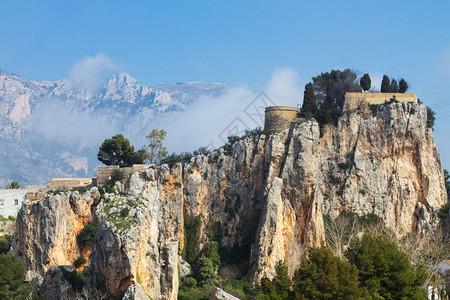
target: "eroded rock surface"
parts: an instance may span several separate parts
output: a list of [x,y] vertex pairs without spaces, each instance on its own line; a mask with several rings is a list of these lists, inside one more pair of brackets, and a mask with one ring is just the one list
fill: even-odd
[[426,109],[423,105],[407,103],[396,103],[388,105],[380,105],[375,115],[365,106],[341,117],[337,126],[321,128],[314,120],[295,119],[289,130],[268,136],[263,135],[248,137],[235,143],[231,149],[219,149],[207,155],[198,155],[187,162],[134,173],[125,186],[116,184],[116,194],[105,194],[101,200],[96,189],[81,196],[75,193],[48,196],[36,202],[26,201],[18,217],[14,248],[15,252],[24,259],[29,277],[41,280],[50,267],[72,263],[80,254],[75,237],[90,219],[98,223],[93,250],[89,254],[90,277],[87,285],[92,289],[102,281],[109,293],[116,296],[129,292],[132,285],[154,299],[176,299],[179,285],[179,265],[181,276],[185,276],[189,268],[179,257],[185,246],[185,222],[201,215],[200,248],[209,240],[207,231],[212,225],[220,238],[218,242],[232,253],[242,254],[239,262],[244,265],[251,281],[258,282],[264,275],[273,276],[276,261],[285,260],[290,276],[299,265],[302,256],[309,247],[320,244],[324,239],[323,215],[327,214],[333,219],[346,210],[361,215],[374,214],[382,218],[388,227],[401,236],[409,232],[433,231],[437,223],[436,212],[446,201],[444,178],[438,152],[432,138],[432,130],[426,127]]

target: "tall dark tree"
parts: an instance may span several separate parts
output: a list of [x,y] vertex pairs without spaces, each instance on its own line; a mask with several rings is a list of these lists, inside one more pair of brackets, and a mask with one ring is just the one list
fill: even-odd
[[257,298],[263,300],[280,300],[289,299],[289,293],[291,285],[291,280],[289,279],[287,266],[282,261],[278,261],[275,266],[276,274],[272,280],[271,280],[266,277],[262,278],[261,283],[261,291]]
[[118,165],[122,167],[134,165],[132,164],[136,163],[142,163],[146,158],[145,153],[141,150],[135,153],[134,146],[131,145],[129,140],[125,138],[122,134],[118,134],[109,139],[105,139],[100,148],[97,156],[98,160],[107,165]]
[[7,254],[0,254],[0,299],[31,299],[32,284],[25,282],[25,271],[24,262],[17,259],[17,257]]
[[317,108],[316,97],[313,84],[309,83],[305,85],[303,104],[301,110],[300,115],[304,117],[311,118],[315,117],[315,116],[317,112]]
[[347,262],[338,257],[333,255],[330,249],[325,246],[320,248],[312,248],[307,256],[304,256],[300,267],[294,272],[292,292],[295,299],[359,299],[360,294],[358,284],[358,270]]
[[390,86],[390,92],[394,93],[398,93],[399,88],[396,80],[394,79],[392,79]]
[[321,74],[317,76],[312,78],[313,80],[314,87],[317,93],[318,99],[317,99],[320,104],[325,101],[332,102],[337,108],[342,109],[345,98],[345,92],[360,92],[361,88],[358,82],[356,82],[357,76],[355,72],[349,69],[342,70],[333,70],[329,72]]
[[386,75],[384,75],[381,83],[381,92],[384,93],[389,93],[390,91],[390,80],[388,76]]
[[402,78],[399,82],[399,92],[401,93],[405,93],[407,91],[408,87],[408,85],[406,81]]
[[345,255],[351,264],[355,265],[359,272],[359,281],[363,299],[412,299],[423,300],[427,299],[423,285],[427,278],[426,266],[420,265],[416,267],[412,266],[406,254],[397,249],[397,245],[385,236],[373,236],[366,231],[361,240],[354,240]]
[[371,85],[371,79],[368,73],[367,73],[363,75],[360,80],[360,84],[362,88],[364,91],[368,91],[370,89]]

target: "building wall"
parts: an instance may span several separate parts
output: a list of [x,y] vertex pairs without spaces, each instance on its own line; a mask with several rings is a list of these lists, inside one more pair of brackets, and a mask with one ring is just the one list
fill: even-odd
[[414,93],[346,93],[345,101],[344,106],[344,111],[349,111],[358,109],[362,101],[366,101],[370,104],[383,104],[387,101],[389,102],[391,98],[395,97],[397,101],[402,102],[412,102],[417,103],[418,99]]
[[125,167],[121,168],[117,165],[111,166],[99,166],[97,170],[97,176],[93,180],[93,185],[102,186],[112,179],[113,175],[119,173],[122,177],[124,181],[129,177],[135,172],[145,170],[151,167],[153,165],[143,164],[136,164],[131,167]]
[[293,120],[297,117],[298,111],[296,107],[284,106],[272,106],[265,109],[265,117],[264,130],[271,133],[278,132],[288,129]]
[[7,217],[12,216],[16,217],[17,214],[22,205],[22,204],[25,199],[26,189],[0,189],[0,213],[3,217]]
[[48,184],[46,190],[61,191],[69,191],[76,187],[84,187],[89,188],[92,184],[92,178],[53,178]]

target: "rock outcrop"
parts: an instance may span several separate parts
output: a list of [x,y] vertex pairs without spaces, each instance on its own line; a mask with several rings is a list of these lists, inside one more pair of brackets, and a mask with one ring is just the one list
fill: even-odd
[[245,268],[251,281],[258,282],[264,275],[273,276],[276,261],[285,260],[290,276],[299,265],[302,256],[309,247],[320,244],[325,239],[323,217],[324,213],[333,218],[346,211],[360,215],[375,214],[384,220],[385,224],[400,236],[410,232],[433,231],[437,223],[436,212],[446,200],[443,173],[438,153],[432,137],[432,131],[426,124],[427,112],[423,104],[397,103],[378,106],[376,115],[363,103],[359,110],[347,113],[340,118],[337,126],[321,128],[315,120],[295,119],[289,130],[268,136],[263,135],[247,137],[237,142],[229,149],[219,149],[207,155],[199,155],[186,162],[134,173],[125,186],[116,183],[116,194],[106,194],[100,199],[95,189],[81,196],[75,193],[48,196],[36,202],[26,202],[19,214],[14,245],[15,252],[24,259],[30,278],[42,279],[50,267],[72,263],[80,255],[75,237],[89,220],[96,220],[98,225],[92,252],[88,256],[90,275],[88,284],[92,289],[102,281],[109,293],[115,296],[132,293],[130,286],[141,289],[153,299],[177,299],[179,275],[184,276],[190,269],[179,257],[185,247],[185,223],[200,217],[200,249],[212,236],[208,233],[213,227],[220,244]]

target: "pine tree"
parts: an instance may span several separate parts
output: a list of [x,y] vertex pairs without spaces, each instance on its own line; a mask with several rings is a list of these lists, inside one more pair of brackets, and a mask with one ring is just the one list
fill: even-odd
[[390,91],[390,81],[388,76],[386,75],[384,75],[382,80],[381,87],[381,92],[384,93],[389,93]]
[[360,80],[360,84],[362,88],[364,91],[368,91],[370,89],[371,85],[371,79],[368,73],[367,73],[363,75]]
[[118,165],[122,167],[126,167],[130,166],[134,164],[142,164],[147,157],[145,150],[140,150],[134,153],[134,146],[131,145],[129,140],[125,138],[122,134],[118,134],[109,139],[105,139],[105,140],[100,147],[97,155],[97,159],[106,165]]
[[390,87],[390,92],[394,93],[398,93],[399,88],[396,80],[394,79],[392,79]]
[[266,277],[262,278],[261,283],[261,291],[256,299],[267,300],[278,300],[289,299],[289,292],[291,285],[291,280],[289,279],[287,266],[285,265],[283,261],[278,261],[275,266],[276,274],[272,280],[271,280]]
[[316,116],[317,110],[316,95],[315,97],[314,87],[312,83],[309,83],[305,85],[304,97],[303,104],[301,109],[300,116],[308,118],[312,118]]
[[385,236],[373,236],[366,231],[361,240],[354,240],[345,255],[351,264],[355,265],[359,272],[359,282],[363,298],[376,299],[410,299],[423,300],[427,299],[423,285],[427,278],[427,273],[425,268],[422,264],[416,267],[412,266],[406,254],[397,249],[397,245]]
[[406,81],[402,78],[399,82],[399,92],[401,93],[405,93],[407,91],[408,87],[408,85]]
[[16,257],[9,254],[0,254],[0,299],[30,299],[32,287],[31,283],[25,282],[25,269],[23,261],[19,261]]
[[336,256],[334,256],[329,248],[324,246],[320,248],[313,248],[309,251],[308,256],[303,258],[301,265],[294,273],[292,290],[295,299],[359,299],[360,294],[358,284],[358,270],[347,262]]

